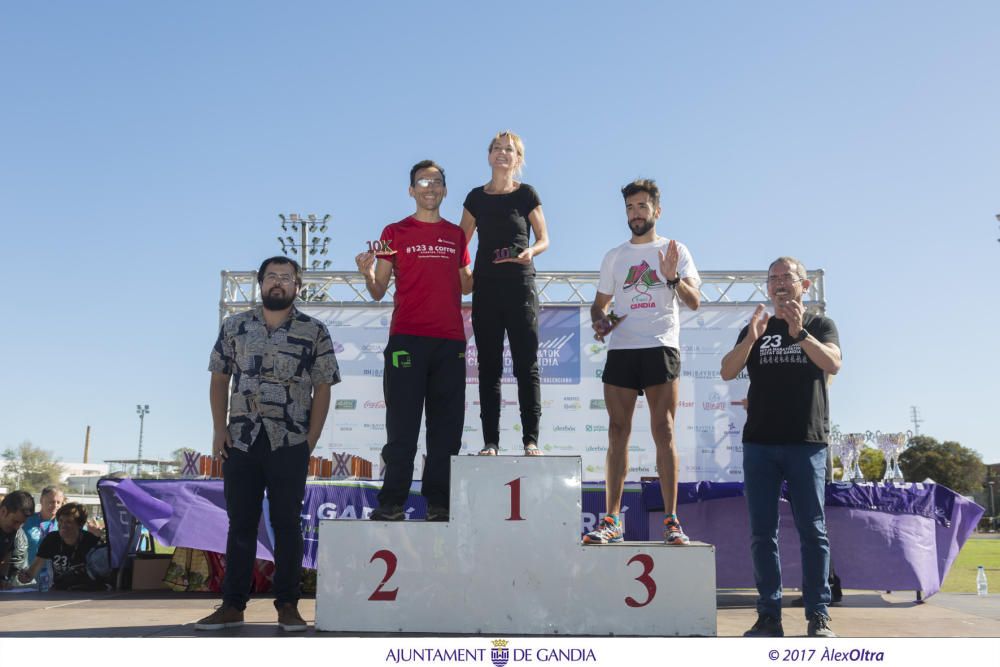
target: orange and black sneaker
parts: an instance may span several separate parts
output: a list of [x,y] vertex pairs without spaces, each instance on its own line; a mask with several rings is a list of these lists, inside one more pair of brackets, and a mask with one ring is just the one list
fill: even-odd
[[688,537],[683,531],[677,519],[676,515],[667,515],[664,520],[664,543],[668,545],[687,545],[690,541]]
[[593,531],[585,534],[582,541],[583,545],[605,544],[622,542],[624,538],[623,524],[617,515],[606,515],[596,527]]

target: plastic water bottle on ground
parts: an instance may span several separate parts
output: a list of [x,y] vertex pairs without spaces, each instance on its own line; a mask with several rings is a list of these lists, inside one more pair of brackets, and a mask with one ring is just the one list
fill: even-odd
[[39,571],[36,576],[37,591],[43,593],[50,591],[52,580],[52,575],[49,562],[46,562]]
[[984,597],[988,595],[988,585],[986,576],[984,566],[978,566],[977,579],[977,592],[978,596]]

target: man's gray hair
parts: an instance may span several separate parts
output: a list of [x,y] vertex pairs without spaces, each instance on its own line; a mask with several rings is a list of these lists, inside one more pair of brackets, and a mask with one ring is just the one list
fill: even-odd
[[806,268],[802,262],[796,258],[789,256],[781,256],[774,260],[768,267],[768,273],[775,264],[780,262],[795,267],[795,273],[800,280],[804,280],[807,279],[807,272]]
[[65,495],[61,489],[57,486],[47,486],[42,489],[40,496],[40,498],[49,495],[54,495],[58,493]]

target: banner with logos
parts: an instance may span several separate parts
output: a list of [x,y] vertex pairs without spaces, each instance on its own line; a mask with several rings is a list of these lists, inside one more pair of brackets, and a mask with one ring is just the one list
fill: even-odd
[[[746,377],[723,383],[719,374],[721,359],[734,345],[740,329],[747,323],[753,307],[706,305],[694,312],[681,308],[681,381],[675,426],[681,481],[743,481],[741,436],[745,417]],[[608,424],[601,379],[608,346],[593,339],[588,306],[542,306],[539,316],[540,333],[539,358],[543,405],[539,446],[545,453],[582,456],[585,480],[604,480]],[[385,407],[382,388],[383,350],[387,341],[392,308],[364,306],[312,307],[303,303],[301,310],[327,323],[332,337],[344,381],[334,388],[333,403],[317,455],[344,451],[377,463],[385,440]],[[479,415],[477,352],[469,307],[464,312],[468,342],[465,428],[461,453],[477,452],[483,445]],[[655,447],[651,437],[648,409],[642,396],[637,402],[629,451],[629,481],[656,475]],[[509,348],[505,347],[501,421],[501,453],[517,453],[522,450],[515,378],[512,374]]]

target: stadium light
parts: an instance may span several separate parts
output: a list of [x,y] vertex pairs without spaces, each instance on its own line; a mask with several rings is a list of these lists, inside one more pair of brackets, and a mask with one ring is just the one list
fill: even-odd
[[[332,218],[331,214],[325,214],[321,217],[313,212],[302,216],[296,213],[288,214],[278,214],[283,232],[291,232],[291,235],[277,237],[281,247],[281,252],[286,256],[296,255],[304,271],[313,271],[328,270],[333,262],[329,260],[307,260],[318,255],[327,255],[331,237],[315,235],[327,232],[327,224]],[[324,292],[313,287],[303,286],[299,296],[306,301],[323,298]]]
[[136,404],[136,410],[140,420],[140,431],[138,445],[137,467],[136,472],[136,478],[141,477],[142,471],[142,450],[144,426],[144,418],[150,411],[148,404]]

